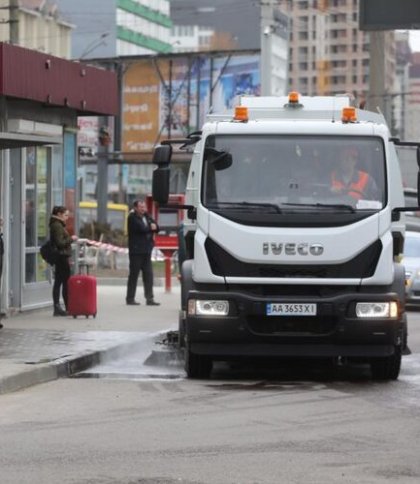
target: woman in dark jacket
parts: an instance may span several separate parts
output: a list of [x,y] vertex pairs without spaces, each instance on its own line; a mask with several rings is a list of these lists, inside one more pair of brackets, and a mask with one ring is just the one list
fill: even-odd
[[67,307],[67,285],[70,274],[70,259],[72,252],[71,246],[72,242],[72,238],[66,230],[66,224],[69,214],[68,210],[63,206],[54,206],[49,223],[50,234],[50,238],[53,243],[58,249],[59,254],[55,266],[53,291],[52,291],[54,307],[54,316],[67,316],[67,311],[60,306],[60,288],[66,309]]

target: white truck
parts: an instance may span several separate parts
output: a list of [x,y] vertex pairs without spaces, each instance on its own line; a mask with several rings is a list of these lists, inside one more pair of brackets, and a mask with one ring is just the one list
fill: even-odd
[[[389,380],[398,378],[402,354],[407,351],[407,323],[404,300],[404,267],[398,261],[404,244],[404,201],[402,181],[395,144],[406,144],[392,138],[382,115],[352,107],[348,97],[304,97],[291,93],[283,97],[242,97],[234,112],[208,115],[201,132],[194,133],[184,140],[166,140],[154,151],[153,198],[163,206],[168,200],[172,143],[194,146],[186,190],[186,216],[184,229],[186,256],[181,273],[181,306],[179,326],[179,343],[185,350],[185,368],[189,378],[207,378],[214,362],[251,357],[272,358],[312,358],[369,363],[373,379]],[[352,174],[349,165],[356,165]]]

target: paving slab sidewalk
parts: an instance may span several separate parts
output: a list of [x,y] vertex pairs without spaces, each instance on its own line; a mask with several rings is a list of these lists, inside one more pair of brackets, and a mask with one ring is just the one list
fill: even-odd
[[98,284],[98,312],[96,318],[52,317],[52,307],[22,313],[2,320],[4,328],[0,330],[0,394],[19,390],[29,386],[73,374],[99,363],[103,357],[137,345],[143,340],[151,335],[163,334],[167,331],[177,329],[180,293],[180,289],[178,284],[172,286],[171,292],[166,292],[164,287],[155,287],[155,299],[160,302],[161,306],[146,306],[142,293],[142,286],[138,288],[137,296],[140,306],[126,306],[125,301],[125,285],[121,284]]

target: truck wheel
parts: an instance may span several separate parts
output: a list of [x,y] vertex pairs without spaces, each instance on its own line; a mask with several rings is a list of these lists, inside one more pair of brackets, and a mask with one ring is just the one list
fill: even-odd
[[179,312],[178,334],[178,348],[181,349],[185,347],[185,320],[183,316],[185,311],[181,310]]
[[186,345],[185,352],[185,369],[188,378],[199,379],[205,379],[209,378],[212,368],[212,361],[210,357],[205,356],[192,353]]
[[408,331],[407,318],[405,313],[403,321],[402,335],[402,339],[401,352],[403,356],[411,354],[411,350],[408,346]]
[[375,380],[385,381],[386,380],[396,380],[399,375],[401,364],[401,347],[395,347],[395,352],[392,356],[380,358],[373,358],[370,363],[371,367],[372,378]]
[[182,266],[181,287],[181,309],[187,311],[187,305],[188,295],[189,291],[195,288],[194,282],[192,278],[192,272],[193,260],[185,260]]

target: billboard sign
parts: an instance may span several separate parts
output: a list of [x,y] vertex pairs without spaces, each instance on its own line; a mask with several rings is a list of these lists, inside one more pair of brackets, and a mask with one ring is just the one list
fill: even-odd
[[123,95],[123,130],[122,149],[125,154],[151,153],[155,145],[163,139],[184,137],[194,130],[200,129],[208,112],[222,112],[232,107],[234,100],[238,94],[251,94],[258,95],[260,91],[260,53],[248,53],[200,53],[182,56],[149,57],[139,58],[136,62],[131,61],[124,76]]

